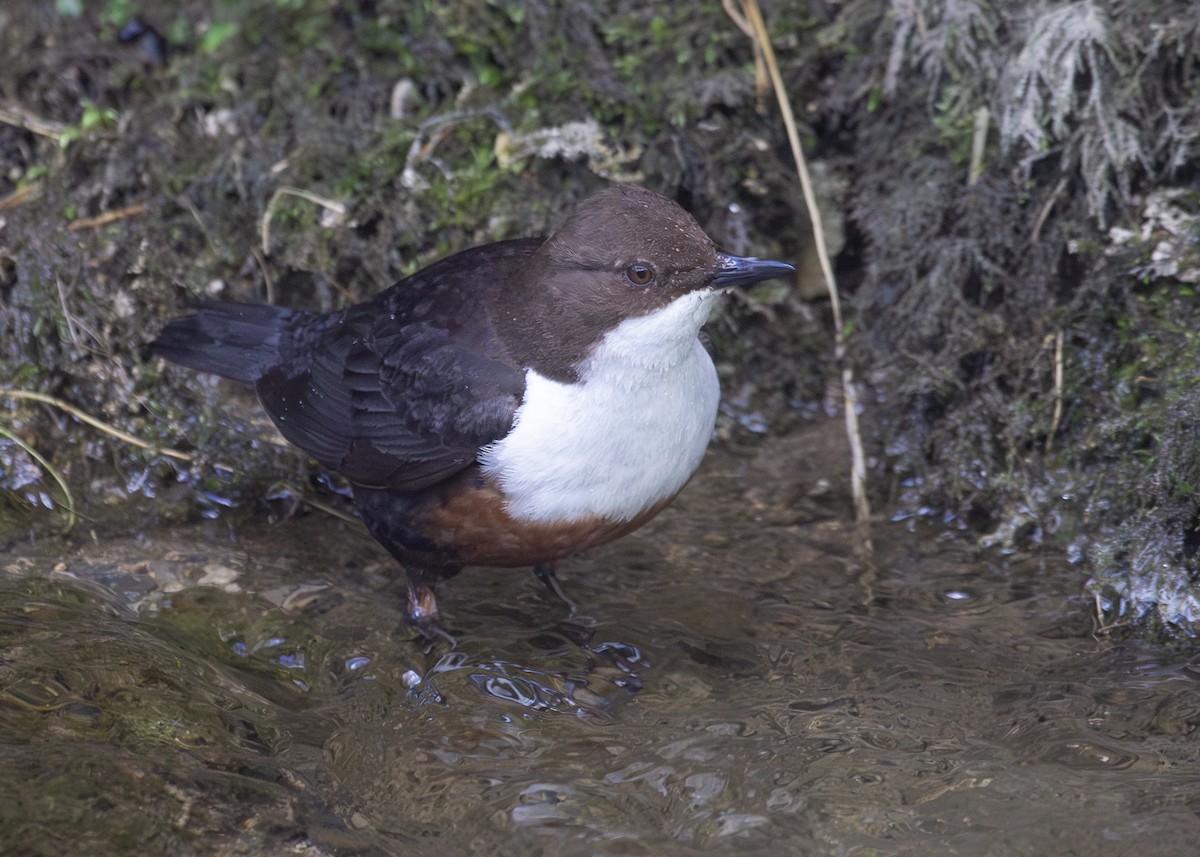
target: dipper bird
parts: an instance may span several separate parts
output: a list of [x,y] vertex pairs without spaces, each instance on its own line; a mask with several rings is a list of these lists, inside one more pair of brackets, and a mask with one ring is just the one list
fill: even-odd
[[181,365],[253,385],[263,406],[284,437],[351,482],[355,504],[369,532],[406,568],[408,620],[427,638],[453,638],[441,628],[433,584],[468,565],[530,567],[570,606],[553,574],[554,561],[633,531],[666,507],[698,468],[714,426],[719,396],[717,373],[697,334],[724,289],[794,273],[792,265],[720,253],[692,217],[676,203],[642,188],[613,186],[591,197],[550,238],[507,240],[459,252],[407,277],[367,302],[326,314],[259,305],[204,301],[195,315],[170,322],[152,345],[153,352]]

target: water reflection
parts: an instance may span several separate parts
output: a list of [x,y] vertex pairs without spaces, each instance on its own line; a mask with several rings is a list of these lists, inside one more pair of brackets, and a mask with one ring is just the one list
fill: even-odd
[[1096,641],[1076,568],[1039,557],[1001,559],[893,530],[878,533],[874,570],[856,562],[849,527],[814,500],[798,515],[777,468],[804,479],[804,462],[831,458],[790,438],[757,457],[716,456],[680,505],[642,535],[564,564],[564,583],[591,617],[567,622],[530,575],[467,571],[444,592],[443,607],[462,646],[426,654],[410,640],[388,561],[352,526],[315,515],[266,528],[260,521],[207,523],[39,549],[7,560],[0,611],[0,818],[28,818],[18,835],[90,854],[222,852],[395,854],[720,854],[1189,853],[1200,838],[1200,670],[1191,654]]

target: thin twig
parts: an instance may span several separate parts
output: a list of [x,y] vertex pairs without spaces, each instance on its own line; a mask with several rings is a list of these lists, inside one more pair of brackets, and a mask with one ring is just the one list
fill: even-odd
[[293,196],[306,200],[333,212],[340,217],[344,216],[347,210],[345,204],[333,199],[299,188],[284,185],[276,190],[269,201],[261,221],[261,243],[262,251],[265,256],[270,256],[270,225],[273,215],[273,210],[280,197],[287,195]]
[[844,328],[837,285],[826,244],[822,220],[798,134],[796,123],[764,20],[756,0],[742,0],[742,8],[755,33],[755,40],[761,49],[776,95],[798,173],[804,198],[810,217],[816,249],[830,299],[834,323],[835,355],[842,368],[841,372],[846,428],[852,459],[851,485],[857,520],[863,524],[870,520],[870,508],[866,490],[866,461],[857,417],[858,401],[852,369],[847,360]]
[[272,305],[275,303],[273,281],[270,271],[263,253],[257,248],[251,247],[250,252],[256,263],[263,278],[264,288],[266,303]]
[[72,232],[104,226],[115,222],[143,214],[146,209],[145,203],[137,203],[122,208],[102,213],[93,217],[83,218],[72,221],[67,228]]
[[190,198],[185,194],[181,194],[176,197],[176,202],[190,213],[204,236],[210,249],[219,254],[222,249],[217,242],[208,228],[200,212]]
[[1035,221],[1029,240],[1030,245],[1036,244],[1040,239],[1040,233],[1051,212],[1052,208],[1067,186],[1067,179],[1062,177],[1039,212]]
[[172,449],[158,446],[144,441],[90,415],[62,400],[46,394],[30,391],[7,389],[0,389],[0,395],[10,398],[35,401],[50,405],[63,411],[83,422],[130,445],[188,463],[194,459],[192,455]]
[[765,106],[764,102],[769,86],[769,82],[762,49],[755,34],[755,30],[742,12],[738,10],[735,4],[735,0],[722,0],[723,9],[736,26],[750,39],[753,49],[755,65],[755,88],[757,100],[756,106],[760,113],[764,112]]
[[1053,442],[1061,420],[1063,408],[1063,387],[1064,383],[1063,360],[1063,347],[1064,337],[1063,330],[1058,330],[1055,337],[1054,378],[1054,404],[1051,423],[1048,432],[1044,448],[1047,455],[1053,451]]
[[[745,16],[734,4],[734,0],[722,0],[722,5],[724,10],[734,24],[749,38],[753,41],[757,38],[754,29]],[[755,47],[757,51],[757,45]]]
[[1093,637],[1097,642],[1101,642],[1101,637],[1109,637],[1114,630],[1130,626],[1131,621],[1107,622],[1105,615],[1105,611],[1101,602],[1100,594],[1093,594]]
[[[57,407],[79,420],[128,444],[185,462],[191,462],[195,456],[172,449],[155,446],[86,414],[70,404],[49,395],[31,391],[0,389],[0,396],[36,401]],[[74,526],[77,516],[74,499],[64,478],[48,461],[17,436],[0,426],[0,436],[8,437],[34,459],[55,481],[63,492],[68,519],[64,534]],[[300,501],[324,513],[354,524],[360,523],[359,519],[326,504],[301,494]]]
[[74,319],[70,311],[66,294],[63,285],[61,277],[56,275],[55,280],[56,290],[70,342],[77,346],[81,346],[81,339],[74,322]]
[[968,173],[968,186],[973,186],[977,183],[983,172],[983,159],[985,151],[987,136],[990,124],[990,110],[986,107],[981,107],[976,111],[973,129],[971,152]]
[[60,139],[67,126],[63,123],[38,117],[23,107],[11,104],[5,107],[0,107],[0,123],[25,129],[33,133],[52,139],[57,143]]
[[362,523],[361,519],[346,513],[334,507],[301,494],[300,501],[301,502],[319,511],[349,523],[358,525]]
[[32,181],[18,188],[10,194],[0,199],[0,211],[8,210],[40,198],[42,191],[42,183],[38,181]]

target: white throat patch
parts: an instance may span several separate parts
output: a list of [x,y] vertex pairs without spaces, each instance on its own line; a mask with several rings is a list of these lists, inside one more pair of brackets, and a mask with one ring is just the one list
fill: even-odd
[[696,336],[720,293],[712,290],[688,293],[649,315],[627,319],[605,335],[583,366],[579,383],[561,383],[527,370],[525,396],[509,435],[481,450],[482,470],[497,480],[508,499],[507,513],[520,520],[553,523],[596,517],[625,522],[680,490],[698,466],[711,436],[720,397],[716,368]]

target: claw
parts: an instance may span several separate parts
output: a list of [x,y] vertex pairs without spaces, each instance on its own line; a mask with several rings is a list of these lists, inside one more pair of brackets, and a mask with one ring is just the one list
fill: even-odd
[[574,617],[577,612],[578,608],[575,602],[567,596],[556,576],[554,563],[544,563],[534,566],[533,570],[535,574],[552,593],[568,607],[568,618]]

